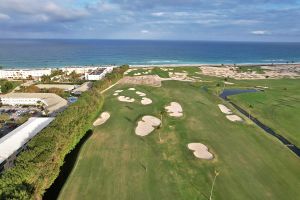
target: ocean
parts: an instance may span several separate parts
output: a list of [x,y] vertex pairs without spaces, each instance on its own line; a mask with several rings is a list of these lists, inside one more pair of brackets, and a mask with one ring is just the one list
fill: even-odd
[[275,63],[300,62],[300,43],[274,43],[252,42],[216,42],[194,41],[154,41],[150,40],[146,41],[142,40],[82,40],[48,39],[0,39],[0,65],[4,68],[26,68],[49,67],[55,67],[75,65],[89,65],[123,64],[140,65],[171,64],[225,64],[264,63]]

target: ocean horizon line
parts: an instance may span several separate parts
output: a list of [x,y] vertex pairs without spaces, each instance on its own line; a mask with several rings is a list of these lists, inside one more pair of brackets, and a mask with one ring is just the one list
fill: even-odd
[[89,40],[108,41],[141,41],[145,42],[149,41],[149,42],[153,41],[162,42],[208,42],[216,43],[220,42],[225,43],[274,43],[274,44],[278,43],[278,44],[282,43],[293,44],[300,44],[300,41],[281,41],[253,40],[201,40],[177,39],[133,39],[111,38],[0,38],[0,40],[70,40],[68,41],[77,40],[87,41]]
[[[213,66],[217,67],[224,66],[247,66],[251,67],[258,66],[272,66],[291,65],[289,66],[296,65],[300,65],[300,62],[295,62],[293,63],[193,63],[173,64],[128,64],[130,68],[131,67],[182,67],[195,67],[200,66],[198,67],[205,66]],[[126,63],[124,64],[120,64],[116,65],[110,64],[105,64],[85,65],[72,65],[52,66],[36,66],[18,67],[0,66],[1,67],[2,67],[0,70],[19,70],[50,69],[54,69],[71,68],[75,68],[96,67],[119,67],[117,66],[127,65]]]

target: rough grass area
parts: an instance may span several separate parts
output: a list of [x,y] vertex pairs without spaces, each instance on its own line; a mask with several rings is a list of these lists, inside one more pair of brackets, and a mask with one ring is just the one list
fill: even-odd
[[239,84],[248,85],[270,87],[263,92],[243,94],[237,95],[230,97],[231,100],[250,112],[261,121],[267,125],[272,128],[277,132],[290,140],[290,141],[300,147],[300,79],[291,80],[293,79],[281,79],[279,80],[272,80],[250,81],[244,81]]
[[264,74],[265,72],[265,70],[258,66],[238,66],[237,70],[239,73],[246,72],[255,72],[259,74]]
[[[183,73],[187,73],[188,76],[199,76],[198,72],[200,72],[200,69],[196,67],[153,67],[152,69],[148,68],[142,68],[140,69],[136,68],[131,71],[126,75],[131,76],[135,76],[135,74],[145,75],[147,74],[143,74],[147,72],[149,73],[146,75],[157,75],[162,78],[169,78],[169,72],[176,72]],[[169,71],[163,70],[165,69],[169,69]]]
[[[216,105],[222,101],[211,93],[216,82],[207,85],[188,83],[173,81],[165,81],[161,88],[157,88],[142,86],[135,86],[137,90],[145,93],[153,100],[153,104],[144,106],[137,101],[133,103],[127,103],[119,102],[116,97],[112,95],[115,90],[131,88],[131,85],[119,85],[107,92],[104,110],[110,112],[111,118],[103,125],[96,128],[92,137],[86,142],[81,151],[77,162],[58,199],[180,199],[209,199],[210,190],[214,175],[214,171],[218,170],[220,174],[217,178],[213,195],[213,199],[247,200],[268,199],[297,199],[300,195],[300,172],[300,159],[291,152],[273,137],[266,134],[253,124],[245,123],[236,123],[228,121]],[[134,132],[138,119],[144,115],[152,115],[160,118],[160,114],[166,104],[172,101],[178,102],[182,105],[184,114],[183,118],[174,118],[163,115],[163,126],[145,137],[138,137]],[[191,142],[199,142],[205,144],[214,155],[215,159],[211,161],[196,159],[186,145]],[[138,99],[139,97],[128,91],[124,93]]]

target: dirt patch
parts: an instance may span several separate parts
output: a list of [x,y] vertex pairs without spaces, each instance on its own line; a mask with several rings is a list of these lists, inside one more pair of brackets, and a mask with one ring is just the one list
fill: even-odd
[[148,75],[144,76],[131,77],[127,76],[125,77],[119,82],[122,84],[126,84],[143,85],[147,85],[155,87],[160,87],[161,85],[161,78],[157,75]]

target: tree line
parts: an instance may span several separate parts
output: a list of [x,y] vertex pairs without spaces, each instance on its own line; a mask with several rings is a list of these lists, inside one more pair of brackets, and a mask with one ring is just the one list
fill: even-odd
[[78,101],[70,106],[63,112],[57,115],[57,116],[49,126],[43,130],[28,143],[25,151],[22,152],[17,158],[15,162],[15,166],[7,170],[0,175],[0,199],[41,199],[43,194],[47,188],[49,188],[59,174],[60,168],[63,164],[65,156],[71,151],[92,126],[93,121],[97,118],[101,111],[104,101],[101,91],[116,82],[123,77],[124,72],[128,69],[128,65],[123,65],[122,67],[116,68],[102,80],[94,82],[93,87],[88,91],[82,94]]

